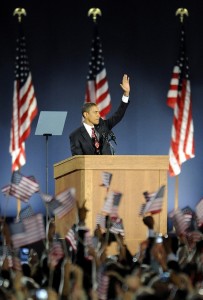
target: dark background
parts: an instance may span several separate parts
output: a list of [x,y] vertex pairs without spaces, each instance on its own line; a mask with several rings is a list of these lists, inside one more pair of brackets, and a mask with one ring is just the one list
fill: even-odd
[[[24,1],[1,0],[0,15],[0,35],[1,39],[0,52],[0,139],[1,146],[0,157],[0,187],[10,182],[11,176],[11,158],[9,152],[14,73],[15,44],[17,29],[17,18],[12,16],[15,7],[24,7],[28,14],[23,20],[27,41],[28,55],[38,104],[39,112],[44,110],[69,111],[62,136],[54,136],[49,139],[48,148],[49,178],[48,192],[54,195],[53,164],[71,156],[68,137],[69,133],[80,125],[81,119],[80,109],[84,101],[86,80],[93,28],[92,19],[86,16],[90,7],[100,7],[103,16],[99,20],[99,31],[102,42],[104,56],[112,102],[112,110],[110,114],[116,109],[123,94],[119,85],[124,72],[130,76],[131,88],[131,103],[123,121],[114,130],[118,144],[115,150],[117,155],[167,155],[170,146],[173,111],[165,104],[172,71],[178,53],[180,20],[174,14],[179,7],[187,7],[190,16],[185,19],[187,43],[187,50],[189,58],[192,90],[193,117],[195,132],[195,158],[188,161],[182,165],[182,171],[179,177],[179,207],[190,205],[193,209],[202,196],[203,152],[203,107],[202,103],[203,97],[203,28],[202,24],[203,8],[203,0],[184,1],[172,0],[142,0],[138,1],[134,0],[117,1],[113,0],[94,1],[82,0],[67,1],[63,0],[55,1],[40,1],[36,0]],[[32,130],[31,135],[26,142],[27,163],[21,170],[24,175],[34,175],[39,182],[42,191],[46,192],[46,150],[44,137],[34,135],[38,119],[38,115],[32,124]],[[13,197],[7,202],[2,193],[0,197],[2,215],[16,216],[16,201]],[[175,185],[175,178],[168,177],[168,212],[174,208]],[[30,202],[36,212],[45,210],[38,194],[31,198]]]

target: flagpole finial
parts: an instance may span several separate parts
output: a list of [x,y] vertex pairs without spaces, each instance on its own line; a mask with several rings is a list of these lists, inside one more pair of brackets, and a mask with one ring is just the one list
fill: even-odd
[[13,16],[17,15],[18,17],[18,22],[20,23],[22,20],[22,16],[26,16],[27,14],[26,15],[26,10],[23,8],[16,8],[13,13]]
[[98,14],[100,17],[102,14],[100,9],[98,8],[90,8],[88,11],[88,16],[89,18],[92,14],[92,18],[95,23],[96,23]]
[[176,11],[176,15],[175,13],[176,16],[180,15],[180,21],[182,24],[184,20],[184,16],[189,16],[188,10],[185,8],[178,8]]

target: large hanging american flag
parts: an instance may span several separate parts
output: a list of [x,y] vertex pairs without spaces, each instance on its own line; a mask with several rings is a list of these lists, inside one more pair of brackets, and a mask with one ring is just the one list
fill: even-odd
[[169,173],[172,177],[178,175],[181,171],[181,164],[187,160],[195,156],[194,151],[194,129],[192,116],[191,93],[191,87],[190,83],[189,74],[188,58],[186,54],[185,43],[185,32],[183,23],[181,27],[180,40],[180,49],[179,56],[174,67],[167,99],[167,105],[174,110],[174,115],[172,127],[171,145],[169,151]]
[[105,68],[101,42],[98,32],[97,24],[95,24],[93,37],[92,41],[91,52],[91,57],[89,63],[89,69],[87,77],[87,84],[86,89],[85,102],[93,102],[97,104],[102,118],[105,118],[110,111],[111,107],[111,99],[108,86],[106,70]]
[[12,158],[12,171],[19,170],[26,162],[25,141],[30,134],[31,128],[31,124],[38,111],[37,106],[37,102],[32,82],[32,78],[31,73],[29,67],[28,59],[26,49],[26,43],[24,33],[23,35],[21,24],[19,24],[19,35],[16,42],[15,70],[14,88],[13,99],[13,107],[12,120],[10,140],[10,146],[9,150],[11,154]]

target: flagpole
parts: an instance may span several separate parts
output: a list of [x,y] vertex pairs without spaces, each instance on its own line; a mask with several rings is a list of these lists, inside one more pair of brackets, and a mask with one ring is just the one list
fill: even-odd
[[[17,14],[18,19],[18,23],[21,23],[22,19],[22,16],[26,16],[27,14],[26,15],[26,10],[23,8],[16,8],[13,13],[13,16],[16,16]],[[21,208],[21,202],[20,198],[17,198],[17,216],[16,218],[18,221],[19,217],[19,216]]]
[[179,184],[179,180],[178,176],[179,175],[175,176],[175,196],[174,207],[175,211],[178,207],[178,202],[179,204],[178,197]]
[[19,216],[21,208],[21,201],[19,197],[17,200],[17,221],[19,218]]

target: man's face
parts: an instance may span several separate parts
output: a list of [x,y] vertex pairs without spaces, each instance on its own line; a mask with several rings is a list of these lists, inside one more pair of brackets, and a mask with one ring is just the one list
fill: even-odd
[[98,107],[96,105],[91,107],[90,108],[89,112],[85,112],[84,115],[85,119],[85,123],[89,125],[97,125],[99,124],[100,114]]

